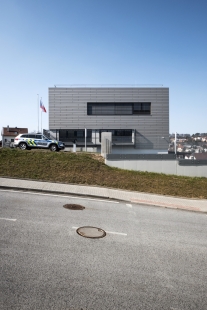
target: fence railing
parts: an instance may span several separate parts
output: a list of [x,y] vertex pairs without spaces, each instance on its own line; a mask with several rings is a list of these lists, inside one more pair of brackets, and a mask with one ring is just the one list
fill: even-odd
[[107,154],[106,157],[107,160],[174,160],[176,159],[176,155],[174,154]]
[[106,154],[106,159],[109,160],[115,161],[124,160],[162,160],[166,161],[173,160],[177,160],[178,164],[181,166],[196,166],[207,165],[207,160],[186,159],[183,159],[177,158],[175,154]]

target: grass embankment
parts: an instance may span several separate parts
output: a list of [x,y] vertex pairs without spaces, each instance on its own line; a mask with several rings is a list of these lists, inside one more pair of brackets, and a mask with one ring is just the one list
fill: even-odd
[[54,153],[47,150],[40,150],[22,151],[18,149],[2,149],[0,151],[0,176],[38,180],[66,183],[89,185],[94,185],[113,188],[129,190],[166,195],[194,198],[203,198],[207,199],[207,178],[198,178],[184,177],[145,172],[138,172],[118,169],[109,167],[105,165],[101,156],[96,154],[74,153],[64,152]]

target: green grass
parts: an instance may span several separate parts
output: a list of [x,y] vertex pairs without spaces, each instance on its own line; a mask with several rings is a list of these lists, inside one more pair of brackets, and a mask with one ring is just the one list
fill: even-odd
[[76,153],[64,152],[54,153],[47,150],[40,150],[22,151],[18,149],[12,149],[0,148],[0,176],[18,178],[49,181],[74,184],[93,185],[121,189],[166,195],[194,198],[203,198],[207,199],[207,178],[195,178],[144,172],[138,172],[125,170],[109,167],[105,165],[101,156],[97,154]]

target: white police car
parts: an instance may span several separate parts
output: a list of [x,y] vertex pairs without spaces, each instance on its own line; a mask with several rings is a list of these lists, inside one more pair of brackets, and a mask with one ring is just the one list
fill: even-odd
[[18,147],[22,150],[26,150],[26,149],[30,150],[32,148],[42,148],[49,149],[52,151],[59,151],[64,149],[65,147],[64,143],[60,141],[55,140],[51,140],[44,135],[40,133],[27,133],[23,134],[19,134],[14,140],[14,147]]

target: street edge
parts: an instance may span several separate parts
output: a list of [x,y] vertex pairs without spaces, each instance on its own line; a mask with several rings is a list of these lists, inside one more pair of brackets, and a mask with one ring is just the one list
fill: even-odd
[[73,195],[82,197],[99,198],[104,200],[108,200],[124,202],[130,202],[136,204],[142,204],[140,205],[155,207],[160,208],[164,208],[174,210],[179,210],[183,211],[194,212],[203,214],[207,214],[207,211],[202,211],[202,210],[185,207],[176,205],[177,206],[168,205],[161,202],[156,203],[152,203],[148,201],[146,201],[135,199],[129,199],[131,200],[123,199],[116,199],[112,197],[108,196],[93,195],[89,194],[84,194],[73,192],[56,191],[50,190],[27,188],[22,187],[6,186],[0,185],[0,189],[13,190],[28,192],[32,192],[49,193],[53,194],[69,196]]

